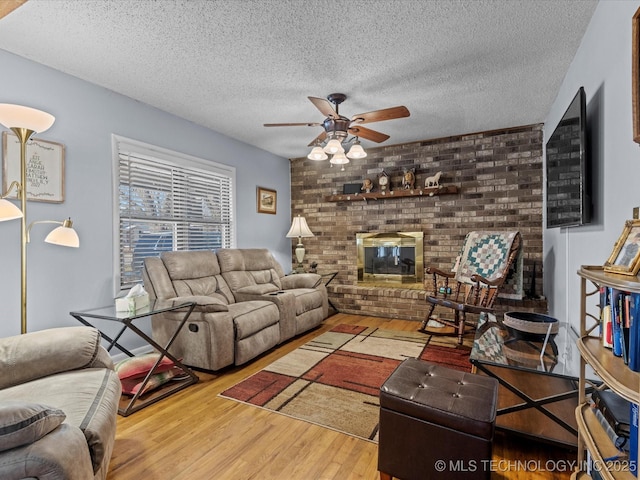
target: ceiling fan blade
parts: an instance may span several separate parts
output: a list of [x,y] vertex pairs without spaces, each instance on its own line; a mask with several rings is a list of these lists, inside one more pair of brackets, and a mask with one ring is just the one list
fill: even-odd
[[410,113],[405,106],[398,106],[354,115],[351,119],[351,121],[360,124],[370,123],[406,117],[410,116]]
[[381,143],[390,138],[389,135],[384,134],[364,127],[358,126],[353,126],[348,129],[349,133],[355,136],[369,140],[377,143]]
[[323,124],[315,122],[313,123],[278,123],[262,124],[266,127],[275,127],[294,126],[320,126]]
[[325,116],[337,119],[339,116],[329,101],[323,98],[313,97],[307,97],[320,111]]
[[326,135],[326,131],[324,131],[318,135],[312,142],[307,145],[310,146],[314,146],[318,145],[323,142],[326,138],[327,134]]

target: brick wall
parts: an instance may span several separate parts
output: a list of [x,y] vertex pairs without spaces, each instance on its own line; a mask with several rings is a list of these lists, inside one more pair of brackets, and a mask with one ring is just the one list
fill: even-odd
[[[532,273],[536,264],[535,295],[542,295],[542,166],[542,124],[374,148],[369,141],[363,145],[368,154],[367,158],[350,161],[344,171],[326,161],[317,162],[302,158],[291,160],[292,215],[303,215],[316,237],[302,240],[306,248],[305,266],[316,260],[319,272],[340,271],[328,288],[330,297],[335,306],[342,312],[421,320],[425,312],[424,292],[392,289],[375,289],[357,286],[356,251],[355,234],[361,232],[424,231],[424,264],[450,270],[467,231],[488,229],[521,231],[524,245],[524,288],[526,293],[531,293]],[[424,179],[442,170],[440,185],[457,186],[458,192],[453,194],[344,202],[329,202],[326,197],[342,192],[344,183],[359,183],[366,178],[373,179],[377,186],[377,174],[383,170],[390,175],[393,188],[400,189],[403,168],[414,168],[416,173],[416,188],[424,184]],[[546,303],[539,301],[513,302],[501,302],[504,309],[546,312]]]

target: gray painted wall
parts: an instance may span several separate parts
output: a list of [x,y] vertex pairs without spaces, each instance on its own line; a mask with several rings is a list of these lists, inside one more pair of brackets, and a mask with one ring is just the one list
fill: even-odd
[[576,273],[581,265],[601,265],[606,261],[622,231],[625,220],[632,219],[632,207],[639,206],[638,183],[640,176],[640,147],[632,139],[631,70],[631,20],[640,3],[636,1],[601,1],[597,8],[545,122],[545,143],[580,86],[584,86],[587,97],[587,108],[589,147],[593,164],[595,217],[590,225],[580,227],[544,230],[544,291],[549,299],[550,314],[558,319],[571,321],[577,328],[579,320],[580,281]]
[[[112,230],[113,226],[111,137],[113,133],[168,149],[236,167],[237,247],[268,247],[287,272],[291,269],[291,239],[284,238],[290,226],[290,166],[289,161],[84,81],[0,50],[0,103],[15,103],[40,109],[55,115],[56,121],[51,129],[35,137],[64,144],[66,149],[66,198],[63,204],[28,202],[28,221],[49,219],[58,221],[71,216],[81,241],[79,250],[55,246],[42,242],[50,229],[48,225],[36,225],[32,231],[32,240],[28,248],[28,329],[32,331],[53,327],[79,324],[67,312],[110,304],[113,300]],[[20,334],[20,227],[18,221],[0,222],[0,301],[3,307],[0,317],[0,337]],[[256,185],[278,190],[277,215],[256,213]]]

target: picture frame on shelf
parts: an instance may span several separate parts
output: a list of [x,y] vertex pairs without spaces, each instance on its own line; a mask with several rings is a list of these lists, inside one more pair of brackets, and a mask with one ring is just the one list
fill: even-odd
[[604,265],[604,270],[608,272],[636,276],[640,270],[640,219],[626,220],[622,233],[615,244],[612,252]]
[[[53,203],[64,203],[65,191],[65,148],[63,144],[35,138],[31,138],[26,145],[26,197],[28,201],[35,201]],[[2,191],[6,193],[13,181],[20,182],[20,141],[14,133],[4,131],[2,135]],[[19,193],[13,189],[7,197],[17,199]]]
[[633,16],[632,21],[632,106],[633,128],[633,141],[640,144],[640,7]]
[[268,189],[263,187],[257,187],[257,213],[276,214],[277,212],[277,190]]

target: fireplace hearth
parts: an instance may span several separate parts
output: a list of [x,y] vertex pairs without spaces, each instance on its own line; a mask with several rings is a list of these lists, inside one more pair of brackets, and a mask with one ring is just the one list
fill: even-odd
[[386,233],[356,233],[357,255],[358,285],[406,288],[416,284],[423,285],[423,232],[390,232]]

